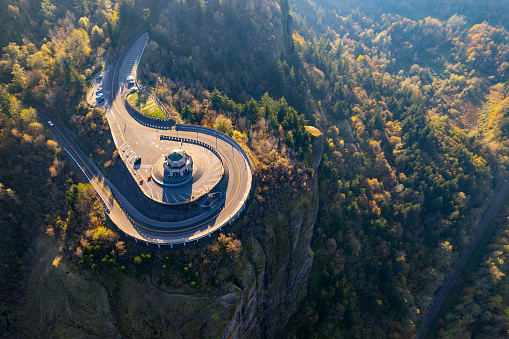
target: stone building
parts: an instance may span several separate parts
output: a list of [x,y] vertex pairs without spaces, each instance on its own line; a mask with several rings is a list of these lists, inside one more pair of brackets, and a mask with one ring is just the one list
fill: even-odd
[[163,166],[164,166],[164,172],[165,176],[173,177],[178,176],[182,177],[187,175],[191,175],[193,170],[193,164],[192,157],[187,154],[184,150],[180,149],[175,149],[166,156]]

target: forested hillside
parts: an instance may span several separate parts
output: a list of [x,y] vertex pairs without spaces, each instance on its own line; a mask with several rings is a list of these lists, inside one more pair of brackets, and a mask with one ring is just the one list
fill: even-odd
[[[414,21],[399,14],[396,7],[375,2],[374,8],[387,11],[379,17],[373,9],[351,11],[344,3],[297,1],[293,5],[296,49],[310,76],[321,82],[321,95],[313,97],[321,103],[320,118],[326,133],[326,147],[319,171],[320,209],[312,245],[315,257],[307,298],[287,328],[290,333],[304,333],[308,336],[376,337],[388,334],[405,337],[415,334],[437,291],[461,252],[469,242],[494,188],[507,173],[507,139],[504,126],[508,115],[508,34],[504,27],[491,25],[486,22],[475,23],[478,18],[455,14],[444,20],[413,15]],[[417,4],[415,13],[423,14]]]
[[501,210],[495,220],[493,230],[486,235],[486,239],[480,247],[480,251],[474,255],[472,262],[465,271],[462,278],[457,284],[437,320],[437,336],[442,338],[464,336],[504,336],[509,328],[509,293],[507,275],[507,259],[508,233],[507,204]]
[[[7,323],[9,336],[87,337],[121,335],[131,337],[191,336],[314,337],[415,337],[437,291],[471,238],[499,183],[507,178],[509,161],[509,33],[504,26],[508,18],[507,4],[502,1],[315,1],[309,0],[211,1],[7,0],[0,3],[0,161],[0,220],[2,261],[0,313]],[[201,246],[174,251],[153,249],[130,243],[107,219],[97,196],[37,118],[34,108],[49,110],[60,120],[82,147],[107,172],[116,162],[115,148],[102,109],[89,107],[85,97],[93,78],[133,34],[144,28],[150,37],[138,71],[139,81],[153,90],[170,112],[183,122],[213,127],[231,136],[244,147],[252,161],[255,186],[244,216],[227,232]],[[508,329],[504,225],[500,233],[456,309],[440,324],[442,336],[489,332],[502,337]]]
[[[170,69],[176,73],[159,74],[157,68],[149,72],[148,81],[155,75],[157,80],[151,84],[163,101],[186,121],[216,128],[234,137],[250,154],[257,176],[256,201],[240,224],[249,232],[234,228],[243,238],[227,233],[202,246],[182,251],[164,251],[141,247],[126,240],[103,213],[101,201],[60,147],[53,141],[44,121],[38,122],[35,108],[48,110],[63,124],[80,146],[106,171],[115,163],[116,157],[108,125],[101,108],[88,106],[85,96],[92,80],[105,63],[111,62],[131,33],[147,28],[153,36],[153,45],[167,34],[165,22],[175,17],[170,11],[153,19],[159,8],[156,2],[135,3],[127,1],[21,2],[1,3],[7,6],[5,31],[0,62],[1,106],[0,124],[2,141],[0,156],[4,165],[0,173],[3,236],[0,243],[4,254],[0,311],[8,335],[61,337],[126,335],[135,337],[166,336],[172,333],[196,335],[205,326],[218,336],[232,326],[232,331],[246,334],[263,327],[267,332],[286,324],[276,318],[254,317],[252,322],[235,323],[240,316],[248,316],[243,308],[235,309],[237,300],[253,298],[249,290],[265,265],[267,274],[280,277],[266,286],[272,296],[280,294],[290,306],[302,298],[311,263],[309,255],[309,235],[316,217],[316,189],[312,170],[311,135],[306,131],[306,119],[283,98],[268,95],[265,88],[255,91],[259,96],[247,94],[252,88],[239,91],[217,83],[220,90],[213,90],[211,78],[190,78],[186,67],[194,64],[185,62]],[[243,35],[233,34],[218,43],[225,44],[212,62],[223,62],[223,50],[240,51],[248,32],[260,37],[263,49],[270,52],[257,66],[264,75],[278,57],[294,47],[291,35],[286,28],[288,9],[283,13],[278,3],[269,0],[262,8],[234,8],[229,4],[215,3],[204,23],[212,32],[210,18],[215,16],[220,24],[228,14],[237,17],[227,25],[216,27],[214,33],[220,38],[232,33],[232,24],[244,23],[254,10],[259,13]],[[261,304],[248,312],[279,314],[279,303],[273,303],[264,290],[258,290],[254,302]],[[184,24],[200,11],[195,5],[182,2],[177,5]],[[240,53],[236,70],[249,74],[244,58],[250,53]],[[295,239],[303,238],[300,248],[291,250],[290,226]],[[178,27],[183,32],[198,37],[198,26]],[[146,317],[138,317],[146,308],[153,309],[162,299],[167,301]],[[195,317],[204,304],[216,315]],[[283,276],[295,283],[291,289],[284,289]],[[190,44],[179,50],[176,44],[171,47],[177,54],[185,53]],[[273,249],[274,238],[289,246]],[[279,218],[284,214],[292,215],[291,224]],[[261,257],[255,252],[264,246],[267,254]],[[288,263],[296,267],[295,273],[284,269]],[[18,31],[11,22],[21,19]],[[198,81],[212,88],[208,92]]]
[[[36,326],[32,328],[27,324],[32,316],[34,295],[38,299],[39,292],[51,297],[52,289],[31,290],[43,280],[34,279],[35,268],[41,265],[41,254],[36,250],[46,240],[46,233],[54,234],[53,224],[61,225],[66,218],[70,207],[66,203],[66,191],[72,188],[72,184],[83,179],[64,152],[52,138],[50,133],[38,119],[35,108],[49,110],[66,125],[84,150],[95,157],[99,164],[105,168],[113,165],[111,138],[107,124],[102,118],[103,113],[100,108],[91,108],[84,102],[87,85],[94,74],[103,67],[101,58],[106,52],[113,53],[112,40],[103,30],[120,20],[115,10],[120,6],[105,0],[97,3],[56,1],[1,1],[0,6],[1,47],[0,70],[0,158],[2,164],[0,171],[0,229],[2,233],[0,244],[2,251],[0,282],[2,299],[0,305],[5,333],[14,337],[49,334]],[[56,242],[52,245],[43,247],[50,252],[60,245]],[[112,31],[120,38],[120,26]],[[91,222],[90,228],[99,226]],[[102,207],[98,213],[102,215]]]

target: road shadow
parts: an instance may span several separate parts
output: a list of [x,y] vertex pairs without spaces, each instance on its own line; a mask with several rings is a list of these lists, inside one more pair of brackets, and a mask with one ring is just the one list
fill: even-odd
[[[205,220],[201,222],[193,224],[189,224],[179,227],[172,227],[171,230],[174,231],[186,231],[185,235],[183,234],[185,238],[194,237],[198,238],[209,233],[212,229],[216,227],[218,214],[221,212],[224,207],[224,202],[219,208],[215,209],[213,214],[211,215]],[[142,225],[134,221],[133,226],[140,234],[150,238],[157,239],[158,235],[157,231],[164,231],[169,229],[165,227],[158,227],[151,225],[148,229]],[[186,243],[190,244],[197,240],[191,240]],[[181,240],[184,241],[184,238]]]
[[126,199],[141,213],[151,219],[162,221],[173,221],[173,222],[185,220],[199,215],[209,210],[203,208],[196,202],[189,203],[181,206],[161,204],[147,197],[142,191],[138,183],[133,178],[131,174],[126,167],[124,161],[118,161],[107,176],[107,178]]
[[194,195],[192,189],[193,185],[192,184],[192,180],[185,183],[180,186],[171,187],[167,186],[162,186],[163,201],[169,204],[179,204],[188,201],[193,200]]

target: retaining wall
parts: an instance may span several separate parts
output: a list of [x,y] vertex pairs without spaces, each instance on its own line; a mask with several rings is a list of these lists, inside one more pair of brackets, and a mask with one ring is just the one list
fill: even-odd
[[172,119],[160,119],[147,116],[142,113],[129,103],[126,96],[124,100],[125,107],[129,114],[141,124],[151,127],[162,129],[172,129],[176,122]]
[[196,132],[206,134],[217,137],[222,140],[226,141],[237,149],[243,156],[251,171],[251,165],[248,157],[244,150],[234,139],[223,133],[212,128],[207,127],[198,125],[175,124],[175,130],[181,131]]
[[[211,128],[197,125],[191,125],[177,124],[172,120],[165,120],[148,117],[144,115],[133,107],[125,100],[125,106],[129,113],[139,122],[147,126],[162,129],[173,129],[183,131],[202,133],[216,137],[226,142],[236,148],[242,155],[251,172],[251,165],[248,157],[243,149],[234,139],[223,133]],[[131,237],[137,242],[141,242],[147,245],[168,246],[185,246],[189,244],[195,243],[204,238],[211,237],[212,233],[219,232],[225,227],[229,225],[237,219],[244,210],[248,199],[252,182],[250,178],[248,194],[241,207],[234,213],[223,224],[207,234],[193,239],[185,238],[171,242],[154,242],[137,239],[126,233],[124,233]],[[210,150],[219,157],[224,167],[224,162],[221,154],[213,147],[200,141],[193,139],[160,135],[160,139],[165,140],[182,141],[197,144]],[[120,206],[129,220],[143,228],[142,223],[131,216],[124,208],[118,199]],[[225,171],[230,171],[225,168]]]

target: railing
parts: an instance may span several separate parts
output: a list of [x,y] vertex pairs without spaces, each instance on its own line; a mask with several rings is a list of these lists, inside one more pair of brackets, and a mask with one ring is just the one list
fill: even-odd
[[208,127],[197,125],[175,124],[175,130],[180,131],[186,131],[197,132],[210,135],[215,136],[225,141],[233,146],[243,155],[244,159],[251,170],[251,164],[247,155],[244,150],[234,139],[223,133],[214,129]]
[[[179,245],[186,246],[186,244],[195,243],[202,239],[207,237],[211,237],[213,233],[217,232],[221,232],[223,227],[227,224],[229,225],[237,219],[245,208],[246,199],[242,207],[236,213],[220,226],[206,234],[195,238],[181,238],[181,240],[177,240],[170,242],[154,241],[142,240],[137,238],[130,234],[125,232],[119,227],[122,232],[129,237],[135,240],[136,244],[139,241],[146,244],[147,246],[152,245],[157,245],[159,249],[161,245],[166,246],[170,246],[172,249],[174,245]],[[116,198],[117,203],[120,208],[124,213],[128,220],[135,225],[140,225],[143,229],[142,223],[138,220],[129,214],[127,210],[120,199]],[[110,192],[115,195],[114,191]]]
[[[125,99],[125,107],[135,120],[146,126],[161,129],[174,129],[184,131],[192,131],[206,134],[214,136],[226,142],[236,148],[244,158],[247,170],[248,166],[251,173],[251,164],[247,155],[242,147],[232,138],[216,130],[203,126],[176,124],[175,120],[171,119],[171,115],[156,95],[150,92],[150,97],[158,104],[169,119],[161,119],[149,117],[140,112]],[[140,242],[145,242],[147,246],[150,244],[155,244],[159,247],[162,245],[169,245],[172,249],[174,245],[181,245],[186,246],[187,243],[198,242],[198,240],[211,236],[213,232],[221,231],[224,226],[229,225],[238,218],[244,209],[252,187],[252,177],[249,175],[248,183],[249,187],[242,205],[235,213],[233,213],[218,227],[206,234],[195,238],[182,238],[179,240],[162,242],[158,239],[155,241],[140,240]],[[160,139],[175,140],[185,140],[186,142],[195,143],[207,148],[217,155],[224,166],[222,155],[213,147],[198,140],[165,136],[161,136]],[[136,224],[143,228],[142,224],[139,220],[135,220],[126,210],[119,199],[116,199],[120,207],[128,219],[134,224]],[[142,56],[148,40],[148,38],[138,60],[137,67]],[[139,239],[125,232],[123,233],[132,238],[137,242]],[[226,166],[226,170],[229,170],[229,166]]]
[[190,143],[198,145],[204,147],[208,149],[218,157],[223,165],[224,165],[222,157],[220,153],[213,147],[205,143],[198,140],[187,138],[176,137],[172,136],[168,136],[160,135],[160,140],[167,140],[180,142],[181,141],[185,143]]
[[154,94],[152,90],[149,90],[149,95],[163,111],[167,118],[175,120],[175,119],[172,115],[166,108],[165,106],[160,100],[155,93]]
[[[227,217],[225,221],[218,227],[206,234],[195,238],[181,238],[180,240],[170,241],[157,241],[140,240],[125,232],[124,233],[136,241],[144,242],[148,246],[149,244],[156,245],[160,248],[160,245],[173,247],[175,245],[180,245],[185,246],[190,243],[197,242],[201,239],[212,236],[210,235],[218,231],[222,231],[222,228],[229,225],[237,219],[245,209],[245,208],[251,189],[252,180],[250,176],[248,180],[249,187],[246,197],[243,201],[241,208]],[[242,148],[237,142],[225,134],[210,128],[202,126],[190,125],[183,125],[179,124],[180,130],[192,131],[196,131],[215,136],[227,142],[237,149],[243,156],[247,166],[249,166],[249,171],[251,171],[251,167],[247,155]],[[166,136],[160,135],[161,140],[183,141],[189,143],[193,143],[205,147],[210,150],[219,157],[220,161],[224,164],[222,156],[214,147],[195,139]],[[135,225],[137,225],[142,228],[144,227],[142,222],[133,218],[118,199],[116,199],[127,218]],[[229,173],[229,166],[227,166],[227,169]],[[189,129],[186,127],[192,127]]]

